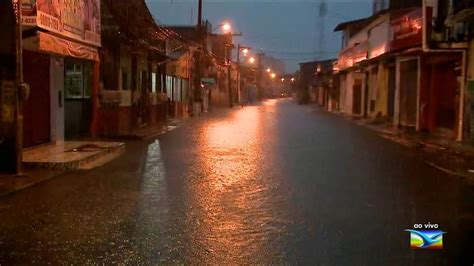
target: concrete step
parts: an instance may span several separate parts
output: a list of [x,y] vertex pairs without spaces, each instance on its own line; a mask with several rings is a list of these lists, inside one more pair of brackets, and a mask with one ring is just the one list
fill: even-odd
[[23,151],[23,161],[24,167],[29,168],[61,169],[66,170],[79,169],[86,165],[94,165],[94,162],[113,153],[114,154],[122,152],[124,150],[125,144],[121,142],[102,142],[70,141],[66,141],[53,144],[45,145]]

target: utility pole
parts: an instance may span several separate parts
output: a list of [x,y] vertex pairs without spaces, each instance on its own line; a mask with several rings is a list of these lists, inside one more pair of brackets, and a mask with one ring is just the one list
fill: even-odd
[[[237,88],[238,92],[238,98],[240,102],[242,100],[241,89],[241,75],[240,70],[241,72],[240,63],[240,51],[243,50],[247,50],[247,52],[250,51],[251,48],[247,46],[243,46],[239,44],[238,43],[237,50],[237,64],[238,70],[237,75],[238,73],[237,80],[238,84]],[[241,36],[242,34],[238,35],[235,36]]]
[[3,132],[0,136],[0,144],[2,160],[0,170],[6,172],[20,174],[22,169],[22,157],[23,141],[22,127],[23,123],[22,108],[22,102],[27,93],[27,87],[23,83],[22,51],[21,4],[20,0],[2,1],[0,4],[0,25],[3,30],[0,34],[2,41],[0,45],[0,93],[1,97],[0,101],[2,106],[0,115],[1,119],[0,128]]
[[[233,33],[229,32],[228,35],[229,42],[227,46],[230,52],[228,56],[228,54],[226,54],[226,58],[228,58],[228,91],[229,107],[232,108],[233,106],[233,97],[231,77],[232,56],[232,50],[234,47],[232,41],[232,37],[235,36],[243,36],[242,32],[238,33]],[[239,62],[237,64],[237,83],[239,82]],[[240,44],[238,47],[238,52],[237,59],[238,61],[240,60],[239,55]],[[237,88],[238,90],[239,88],[239,84],[237,84]]]
[[231,61],[232,55],[231,57],[233,45],[232,42],[232,35],[229,31],[228,36],[229,43],[225,45],[228,50],[226,50],[226,58],[228,81],[228,94],[229,108],[232,108],[233,106],[232,87],[231,69],[232,65],[231,66],[232,59]]
[[15,131],[16,163],[16,173],[18,174],[22,171],[22,167],[23,133],[23,124],[22,103],[26,87],[23,83],[23,63],[22,42],[23,36],[22,31],[22,27],[21,0],[15,0],[16,18],[16,67],[16,86],[15,109]]
[[195,62],[196,70],[194,74],[194,87],[192,103],[193,110],[192,114],[194,115],[194,107],[197,101],[202,109],[202,91],[201,84],[202,72],[201,65],[202,53],[204,42],[202,36],[202,0],[198,0],[198,12],[196,33],[199,46],[195,53]]
[[240,44],[241,43],[237,44],[237,99],[238,97],[237,102],[242,101],[240,91],[240,85],[241,87],[240,80],[240,51],[241,47]]
[[241,91],[240,93],[241,87],[241,83],[240,79],[241,75],[240,70],[240,54],[241,46],[239,43],[237,46],[237,92],[238,102],[241,101]]
[[20,124],[16,122],[19,98],[17,82],[18,78],[17,71],[18,35],[18,20],[17,13],[19,9],[18,1],[0,1],[0,29],[0,50],[0,107],[0,156],[1,160],[0,167],[0,172],[13,173],[19,173],[21,170],[21,149],[18,149],[19,143],[17,143],[19,135],[17,125]]
[[262,59],[264,55],[263,49],[259,54],[258,52],[258,59],[257,76],[257,90],[258,100],[264,99],[263,98],[263,88],[261,83],[262,76],[261,72],[262,64]]

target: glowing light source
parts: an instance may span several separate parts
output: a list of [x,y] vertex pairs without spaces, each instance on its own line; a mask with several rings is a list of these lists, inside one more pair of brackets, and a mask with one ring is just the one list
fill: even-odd
[[276,75],[277,74],[273,73],[270,75],[273,80],[276,76]]
[[226,32],[230,31],[231,27],[229,23],[224,23],[222,26],[223,30]]
[[268,68],[265,70],[269,73],[272,71],[270,70],[272,69]]
[[255,64],[255,58],[254,57],[250,57],[249,59],[249,63],[253,64],[254,62]]

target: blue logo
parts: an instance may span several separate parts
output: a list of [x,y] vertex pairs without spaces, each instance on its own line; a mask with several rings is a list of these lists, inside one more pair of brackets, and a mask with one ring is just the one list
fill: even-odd
[[410,232],[410,242],[411,248],[416,249],[443,249],[443,236],[446,232],[439,230],[416,230],[408,229],[404,231]]

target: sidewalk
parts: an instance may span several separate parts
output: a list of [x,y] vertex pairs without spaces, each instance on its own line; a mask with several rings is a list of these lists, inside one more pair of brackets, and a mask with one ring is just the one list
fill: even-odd
[[423,151],[425,155],[425,162],[434,167],[450,174],[470,178],[474,178],[474,145],[470,143],[456,141],[448,135],[444,134],[437,135],[401,129],[390,123],[383,123],[360,119],[353,119],[355,123],[378,132],[384,138],[395,142],[410,148]]
[[81,141],[67,141],[44,145],[23,151],[23,164],[25,168],[61,169],[66,170],[78,169],[96,161],[101,158],[113,153],[122,151],[124,147],[124,143],[118,142]]
[[[24,172],[20,175],[0,174],[0,197],[31,187],[74,170],[86,170],[95,168],[108,162],[114,159],[124,152],[125,143],[121,142],[97,141],[70,141],[61,143],[44,145],[30,149],[25,150],[23,155],[24,167]],[[146,140],[155,138],[180,126],[186,119],[171,119],[165,124],[152,127],[148,127],[135,131],[133,138],[137,139]]]
[[0,174],[0,197],[6,196],[17,191],[28,188],[34,186],[38,184],[59,176],[67,172],[66,170],[58,169],[30,169],[26,168],[21,175]]

